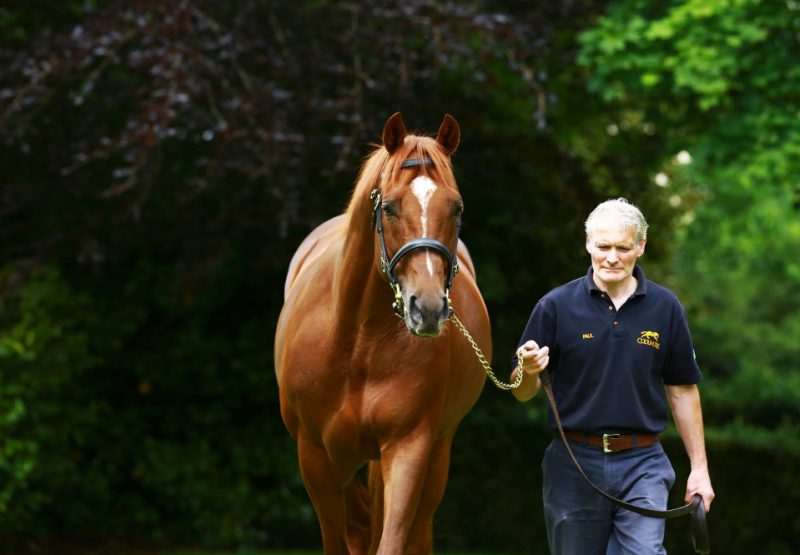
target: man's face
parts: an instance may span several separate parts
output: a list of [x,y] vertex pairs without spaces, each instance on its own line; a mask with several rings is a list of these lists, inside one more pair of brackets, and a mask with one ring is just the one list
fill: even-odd
[[586,248],[591,257],[595,283],[602,289],[618,287],[631,277],[637,259],[643,254],[646,241],[637,242],[635,238],[635,230],[631,228],[620,228],[613,222],[601,222],[595,229],[591,236],[587,236],[586,243]]

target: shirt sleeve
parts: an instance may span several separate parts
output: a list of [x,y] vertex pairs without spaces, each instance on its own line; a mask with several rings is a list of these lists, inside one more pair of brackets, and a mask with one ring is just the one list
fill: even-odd
[[[551,347],[551,362],[550,366],[554,367],[553,361],[555,357],[553,353],[554,350],[553,345],[555,337],[555,314],[552,309],[552,304],[546,296],[535,305],[524,331],[518,343],[517,348],[529,340],[533,340],[541,347],[546,345]],[[518,362],[515,349],[511,362],[512,369],[516,367]]]
[[686,385],[699,383],[702,379],[702,374],[696,360],[696,356],[684,308],[679,303],[677,323],[674,327],[673,338],[670,344],[663,374],[663,380],[666,385]]

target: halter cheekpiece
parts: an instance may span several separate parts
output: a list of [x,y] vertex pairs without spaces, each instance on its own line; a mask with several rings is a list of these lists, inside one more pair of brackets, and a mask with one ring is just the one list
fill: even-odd
[[[447,262],[448,268],[444,286],[448,312],[452,311],[449,295],[453,279],[459,270],[457,260],[456,248],[452,251],[440,241],[430,238],[424,237],[412,240],[401,246],[391,259],[389,259],[383,231],[381,203],[382,197],[379,186],[371,191],[370,197],[373,202],[372,217],[372,224],[378,234],[381,250],[381,268],[386,275],[394,293],[395,299],[392,305],[394,312],[399,316],[403,317],[404,307],[401,289],[397,278],[393,271],[403,256],[416,249],[432,249],[442,254]],[[433,160],[429,158],[414,158],[403,161],[400,168],[410,168],[427,165],[433,165]],[[456,225],[456,239],[455,244],[457,248],[460,231],[460,221]]]

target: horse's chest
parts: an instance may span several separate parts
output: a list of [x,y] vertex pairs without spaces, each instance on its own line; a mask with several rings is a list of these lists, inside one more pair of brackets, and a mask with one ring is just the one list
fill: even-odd
[[383,440],[389,435],[408,432],[433,419],[433,415],[441,415],[444,398],[441,384],[434,379],[426,379],[424,373],[417,374],[407,371],[394,371],[390,368],[378,373],[373,369],[352,373],[346,381],[337,407],[331,407],[334,414],[330,414],[331,426],[349,434],[357,435],[362,443],[369,443],[374,439]]
[[367,422],[363,419],[363,414],[356,399],[351,397],[340,406],[339,410],[330,415],[323,425],[322,441],[332,458],[343,461],[352,460],[375,459],[379,457],[380,451],[379,444]]

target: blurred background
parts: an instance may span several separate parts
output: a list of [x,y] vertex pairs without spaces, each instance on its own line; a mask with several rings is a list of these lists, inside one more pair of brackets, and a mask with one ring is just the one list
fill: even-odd
[[[306,232],[344,210],[361,163],[391,113],[401,110],[408,128],[434,135],[445,112],[458,118],[463,138],[453,164],[466,207],[462,235],[472,254],[493,324],[494,366],[503,376],[532,306],[548,290],[587,271],[582,222],[597,202],[622,195],[641,207],[651,225],[643,266],[649,277],[675,290],[687,309],[700,365],[710,467],[717,497],[709,517],[713,551],[727,554],[800,553],[800,233],[800,4],[794,0],[435,1],[187,1],[28,0],[0,4],[0,545],[6,553],[124,552],[128,550],[320,548],[319,528],[298,474],[295,447],[280,419],[272,350],[288,260]],[[548,440],[543,397],[522,406],[489,384],[456,435],[449,486],[435,521],[436,549],[496,553],[546,553],[539,461]],[[688,460],[673,429],[663,438],[678,473],[671,506],[682,502]],[[666,544],[671,553],[692,553],[687,520],[668,523]]]

